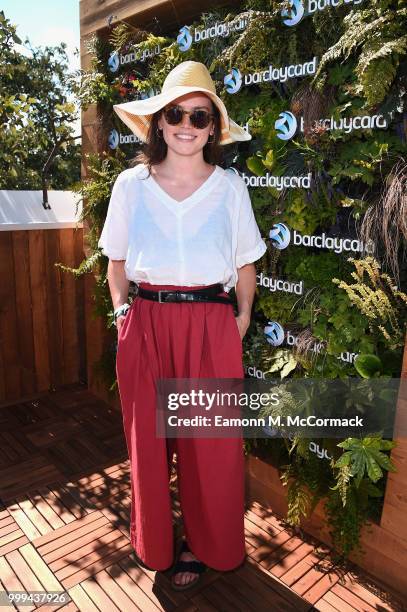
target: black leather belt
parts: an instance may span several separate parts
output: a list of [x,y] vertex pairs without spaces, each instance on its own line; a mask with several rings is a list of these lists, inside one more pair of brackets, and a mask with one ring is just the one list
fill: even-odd
[[161,290],[157,291],[149,290],[139,287],[138,290],[138,297],[150,300],[157,301],[161,303],[168,302],[183,302],[220,303],[233,305],[231,300],[229,297],[219,296],[218,294],[224,291],[222,284],[217,284],[204,289],[194,290]]

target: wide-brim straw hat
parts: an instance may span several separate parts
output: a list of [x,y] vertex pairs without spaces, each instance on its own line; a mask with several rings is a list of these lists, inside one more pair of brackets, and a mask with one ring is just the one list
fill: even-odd
[[179,97],[188,93],[201,92],[207,95],[219,110],[221,129],[219,144],[224,145],[239,141],[246,141],[251,140],[251,135],[231,119],[223,102],[217,95],[215,85],[207,68],[203,63],[189,60],[179,64],[169,72],[163,84],[161,93],[149,98],[113,105],[114,110],[120,118],[141,141],[146,142],[151,120],[154,113],[162,109],[168,104]]

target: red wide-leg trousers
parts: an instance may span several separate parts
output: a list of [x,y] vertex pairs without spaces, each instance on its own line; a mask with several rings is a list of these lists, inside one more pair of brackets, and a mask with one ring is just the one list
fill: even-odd
[[[242,345],[232,306],[214,303],[161,303],[136,297],[127,314],[119,334],[116,367],[125,435],[130,460],[131,480],[131,508],[130,529],[131,543],[138,557],[149,567],[158,571],[168,569],[173,563],[173,528],[169,482],[169,461],[174,450],[177,454],[177,470],[178,490],[186,538],[195,556],[211,568],[222,571],[233,569],[243,563],[245,555],[244,534],[244,458],[242,437],[228,438],[156,438],[156,396],[155,381],[159,378],[243,378]],[[191,289],[191,287],[140,283],[145,289]]]

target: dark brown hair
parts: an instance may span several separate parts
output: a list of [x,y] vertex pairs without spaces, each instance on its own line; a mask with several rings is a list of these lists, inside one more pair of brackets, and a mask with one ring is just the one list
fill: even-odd
[[[162,113],[162,109],[153,114],[150,124],[147,136],[147,141],[143,147],[129,163],[130,167],[134,166],[141,163],[148,167],[148,176],[151,171],[151,166],[161,163],[166,157],[168,148],[164,138],[157,133],[158,121]],[[221,121],[218,107],[211,101],[214,117],[214,132],[212,142],[207,142],[203,148],[203,156],[205,161],[213,165],[220,164],[223,160],[223,152],[222,145],[219,144],[221,132]]]

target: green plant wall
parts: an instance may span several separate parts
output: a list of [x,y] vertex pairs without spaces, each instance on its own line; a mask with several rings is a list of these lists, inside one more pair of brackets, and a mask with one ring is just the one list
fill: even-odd
[[[271,176],[273,184],[249,187],[257,222],[270,248],[257,264],[259,283],[251,326],[244,342],[244,361],[249,375],[279,378],[295,377],[340,378],[348,376],[399,376],[406,330],[405,258],[407,205],[405,199],[407,168],[405,154],[407,127],[405,100],[406,83],[407,7],[398,0],[351,1],[313,11],[316,2],[248,0],[238,7],[205,13],[189,26],[192,33],[221,23],[238,24],[245,20],[248,24],[226,36],[218,36],[194,43],[184,52],[177,42],[179,30],[162,34],[133,29],[122,23],[112,27],[108,41],[94,37],[89,43],[94,58],[91,71],[84,73],[77,94],[84,108],[94,103],[113,130],[126,135],[128,131],[112,111],[113,104],[158,92],[168,72],[181,61],[192,59],[206,63],[232,118],[249,129],[252,141],[226,147],[224,165],[236,168],[251,184]],[[387,471],[394,469],[388,454],[394,443],[378,437],[355,440],[316,440],[320,447],[329,450],[330,461],[310,452],[310,440],[245,440],[245,452],[261,452],[274,460],[288,489],[288,520],[295,525],[312,510],[318,500],[324,499],[333,541],[339,553],[346,555],[358,545],[360,529],[366,521],[379,518]],[[97,241],[106,213],[110,191],[116,177],[137,150],[137,143],[111,149],[107,140],[105,155],[89,159],[91,173],[81,190],[88,200],[82,215],[91,219],[92,231],[88,238],[94,250],[93,259],[83,263],[82,271],[98,268],[98,313],[106,316],[111,327],[110,301],[105,275],[107,261],[97,249]],[[307,76],[243,84],[237,93],[228,93],[224,78],[235,68],[243,75],[314,61],[316,70]],[[299,236],[327,236],[331,239],[349,238],[364,246],[358,251],[293,244],[294,231]],[[270,344],[264,330],[268,322],[278,322],[296,341],[296,346]],[[275,122],[284,111],[292,114],[301,128],[288,140],[281,139]],[[291,242],[285,249],[277,248],[269,233],[278,222],[291,230]],[[141,59],[123,65],[115,73],[108,68],[113,56],[134,52]],[[278,187],[278,181],[286,177],[311,177],[307,187]],[[345,128],[358,117],[381,117],[372,127]],[[270,288],[264,278],[289,282],[291,290]],[[294,17],[304,7],[303,17],[294,25],[285,25],[284,20]],[[114,374],[107,359],[106,377],[114,389]],[[331,119],[344,129],[332,129],[328,121],[320,122],[320,118]],[[291,289],[293,284],[302,285],[300,294]],[[319,351],[309,350],[317,343]]]

